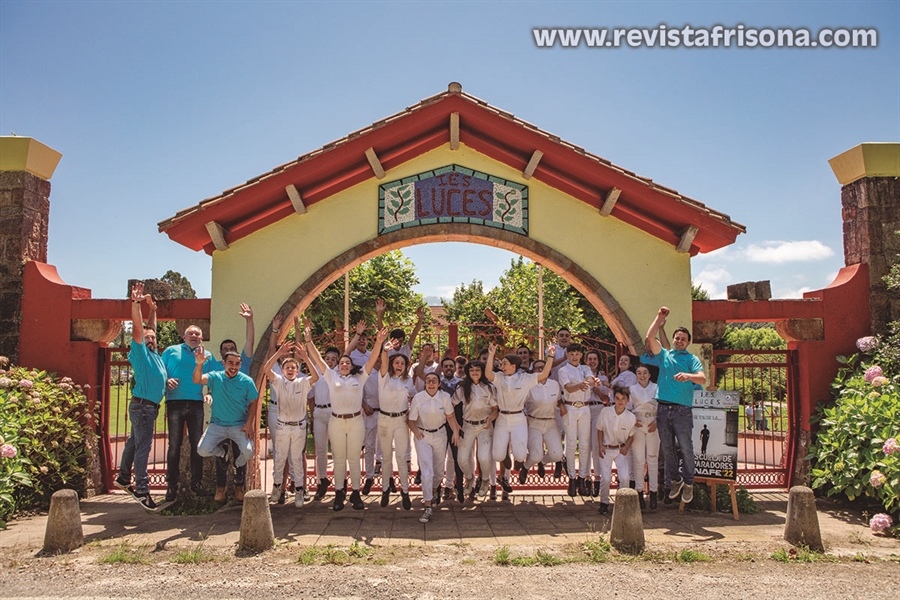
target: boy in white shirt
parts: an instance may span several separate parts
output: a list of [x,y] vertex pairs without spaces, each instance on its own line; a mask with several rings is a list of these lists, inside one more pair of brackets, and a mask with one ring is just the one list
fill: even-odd
[[[284,466],[289,458],[293,472],[297,474],[306,474],[307,411],[307,398],[314,384],[319,378],[317,371],[307,361],[307,354],[303,347],[285,343],[278,350],[264,365],[264,370],[278,398],[278,415],[276,423],[277,434],[275,438],[273,468],[273,485],[269,501],[277,502],[282,494],[284,479]],[[286,358],[281,365],[283,375],[278,374],[272,369],[279,358],[289,355],[293,349],[295,357]],[[304,502],[304,490],[300,487],[295,494],[295,505],[300,508]],[[306,363],[311,375],[307,376],[299,373],[298,358]],[[305,486],[305,477],[301,477],[299,483]]]
[[612,462],[616,463],[619,485],[627,484],[630,477],[630,461],[627,456],[633,442],[636,419],[635,415],[626,409],[630,396],[629,389],[615,385],[613,389],[616,405],[603,408],[597,422],[597,440],[600,457],[600,465],[602,482],[600,507],[598,512],[605,515],[608,511]]

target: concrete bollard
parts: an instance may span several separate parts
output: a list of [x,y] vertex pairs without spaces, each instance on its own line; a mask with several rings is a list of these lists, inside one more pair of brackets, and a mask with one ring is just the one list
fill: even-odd
[[274,531],[268,501],[268,496],[263,490],[249,490],[244,496],[239,543],[239,548],[243,550],[261,551],[274,547]]
[[51,497],[50,509],[45,531],[43,551],[53,553],[68,552],[82,546],[84,542],[78,495],[76,491],[69,489],[63,489],[55,492]]
[[790,489],[784,534],[784,539],[793,545],[804,545],[813,550],[824,551],[815,503],[814,493],[811,488],[803,486],[795,486]]
[[611,524],[610,543],[621,552],[632,554],[641,554],[645,546],[642,517],[637,490],[628,488],[619,488],[616,494]]

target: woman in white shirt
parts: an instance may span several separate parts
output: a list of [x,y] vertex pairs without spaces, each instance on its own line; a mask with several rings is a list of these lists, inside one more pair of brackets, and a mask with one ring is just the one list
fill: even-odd
[[[360,451],[363,445],[365,436],[365,426],[362,414],[363,387],[379,355],[373,352],[367,362],[361,369],[354,366],[349,355],[340,356],[337,371],[328,368],[317,348],[311,342],[307,344],[308,354],[328,386],[332,412],[332,417],[328,425],[328,433],[332,448],[335,491],[333,510],[338,511],[343,510],[346,492],[345,487],[348,459],[352,491],[350,502],[354,510],[362,510],[366,507],[360,496],[361,478]],[[387,337],[387,328],[382,328],[378,333],[375,347],[381,347]]]
[[641,508],[645,508],[644,493],[644,465],[647,465],[649,479],[650,505],[651,510],[657,508],[659,453],[660,440],[656,422],[657,402],[655,398],[657,384],[651,382],[650,371],[646,365],[639,365],[636,372],[637,384],[629,388],[631,401],[636,419],[634,438],[632,449],[632,476],[635,480]]
[[[591,372],[599,381],[600,385],[592,387],[589,401],[591,416],[591,432],[596,431],[597,423],[601,410],[610,403],[611,389],[609,381],[601,366],[605,364],[605,359],[597,349],[591,349],[585,355],[585,363],[590,368]],[[591,457],[589,471],[592,469],[594,475],[593,488],[590,493],[593,498],[599,496],[601,484],[599,479],[600,467],[600,459],[599,448],[597,444],[591,443]]]
[[610,388],[617,386],[629,388],[637,383],[637,379],[635,373],[637,362],[636,357],[628,354],[623,354],[619,359],[617,363],[618,373],[609,385]]
[[409,433],[406,416],[409,410],[411,398],[416,394],[412,379],[409,375],[409,359],[404,354],[396,353],[389,357],[389,352],[393,350],[392,344],[388,343],[382,347],[381,369],[379,383],[378,438],[383,457],[381,507],[387,507],[390,501],[390,491],[393,475],[393,457],[396,456],[401,488],[402,505],[405,510],[410,510],[411,504],[409,493],[409,474],[406,456],[409,446]]
[[[453,398],[453,406],[462,404],[462,416],[463,420],[461,439],[459,444],[458,459],[465,478],[464,498],[471,494],[475,480],[473,453],[477,441],[477,458],[482,474],[489,473],[496,468],[492,460],[492,433],[493,423],[499,414],[494,387],[483,377],[485,366],[483,362],[473,361],[466,365],[464,378],[455,391]],[[482,498],[486,495],[490,486],[489,478],[483,478],[478,494]]]
[[456,421],[450,395],[440,389],[440,376],[436,373],[428,373],[425,377],[425,390],[416,394],[411,401],[407,423],[414,436],[421,475],[421,485],[425,510],[419,522],[428,523],[432,515],[432,501],[441,481],[435,481],[435,467],[443,464],[447,449],[447,435],[444,424],[448,423],[453,431],[452,442],[459,445],[459,427]]

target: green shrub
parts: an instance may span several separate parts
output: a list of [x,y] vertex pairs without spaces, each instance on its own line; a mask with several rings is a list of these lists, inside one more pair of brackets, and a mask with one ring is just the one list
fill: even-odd
[[90,404],[81,387],[68,378],[59,379],[47,372],[18,367],[9,367],[9,360],[0,356],[0,435],[3,439],[0,460],[0,520],[6,520],[16,513],[27,510],[43,510],[49,507],[50,498],[55,491],[67,488],[83,493],[89,482],[91,449],[96,445],[96,437],[89,425],[93,419],[90,413]]
[[[713,510],[710,494],[710,486],[703,483],[694,483],[694,498],[689,508],[709,512]],[[744,486],[738,486],[735,491],[739,514],[757,514],[759,510],[752,496]],[[716,507],[718,512],[732,513],[732,505],[729,486],[720,484],[716,488]]]
[[900,452],[892,450],[887,440],[900,438],[900,385],[895,374],[886,373],[876,379],[873,375],[874,366],[863,362],[855,355],[849,358],[837,357],[843,365],[833,386],[837,397],[831,406],[819,406],[816,420],[820,428],[807,458],[813,462],[811,472],[813,479],[812,487],[826,491],[827,495],[843,494],[850,500],[862,497],[875,498],[891,513],[900,509]]

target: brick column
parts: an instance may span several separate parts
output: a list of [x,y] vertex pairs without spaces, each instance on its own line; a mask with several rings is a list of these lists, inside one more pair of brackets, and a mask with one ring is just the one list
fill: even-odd
[[900,143],[864,143],[833,158],[829,162],[842,187],[841,194],[845,259],[846,266],[863,263],[868,265],[870,285],[871,324],[873,333],[884,333],[887,323],[900,318],[900,297],[889,292],[883,279],[900,252],[900,207]]
[[19,340],[24,264],[29,261],[47,262],[50,179],[62,154],[29,137],[0,137],[0,355],[6,356],[17,362],[19,350]]

